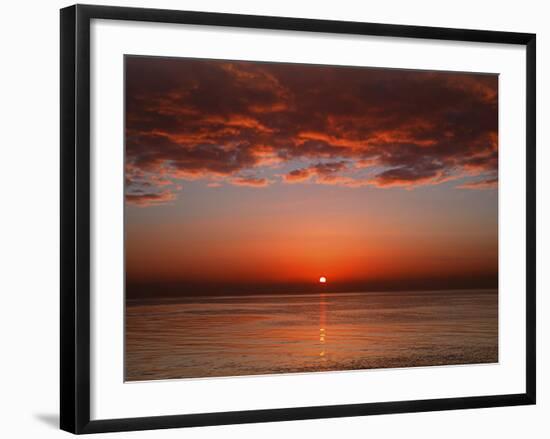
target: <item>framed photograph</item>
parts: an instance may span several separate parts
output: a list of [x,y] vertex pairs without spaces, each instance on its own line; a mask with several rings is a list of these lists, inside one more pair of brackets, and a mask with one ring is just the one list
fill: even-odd
[[535,40],[534,34],[195,12],[76,5],[61,10],[61,428],[74,433],[86,433],[535,404]]

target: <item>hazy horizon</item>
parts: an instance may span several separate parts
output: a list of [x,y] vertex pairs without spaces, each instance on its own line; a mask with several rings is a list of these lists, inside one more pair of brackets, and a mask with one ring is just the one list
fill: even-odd
[[389,293],[412,292],[481,291],[498,290],[498,279],[495,285],[492,279],[485,279],[485,284],[479,283],[474,286],[465,286],[455,282],[452,288],[448,287],[448,280],[442,280],[438,289],[432,281],[426,283],[409,281],[390,286],[388,282],[383,282],[384,288],[378,288],[374,285],[354,284],[334,284],[326,287],[318,284],[272,284],[230,285],[226,284],[212,285],[204,283],[190,285],[186,284],[167,284],[149,283],[138,285],[131,285],[126,287],[126,300],[155,299],[175,299],[188,297],[209,296],[228,296],[249,295],[322,294],[357,293]]

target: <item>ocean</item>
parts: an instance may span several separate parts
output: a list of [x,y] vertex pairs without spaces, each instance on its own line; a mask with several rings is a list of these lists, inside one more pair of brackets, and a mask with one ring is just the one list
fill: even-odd
[[496,290],[452,290],[421,292],[370,292],[215,296],[190,296],[183,298],[134,301],[127,301],[125,321],[125,381],[232,376],[306,372],[337,371],[366,369],[488,363],[498,362],[498,294]]

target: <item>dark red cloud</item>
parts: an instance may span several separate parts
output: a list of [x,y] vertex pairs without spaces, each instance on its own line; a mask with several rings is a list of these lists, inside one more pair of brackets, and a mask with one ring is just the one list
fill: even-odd
[[[126,123],[127,201],[135,203],[162,198],[161,194],[176,193],[182,180],[205,179],[218,184],[221,180],[230,184],[260,187],[281,181],[295,183],[309,181],[347,186],[413,187],[457,180],[456,187],[474,189],[496,186],[498,167],[498,79],[496,75],[415,71],[273,63],[218,61],[192,59],[139,57],[126,57]],[[275,167],[285,169],[275,178],[266,178],[260,171]]]

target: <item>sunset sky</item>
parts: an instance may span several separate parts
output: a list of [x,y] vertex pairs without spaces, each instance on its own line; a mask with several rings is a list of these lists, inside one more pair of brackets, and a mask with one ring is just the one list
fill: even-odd
[[176,294],[313,291],[319,288],[319,276],[327,276],[326,291],[367,291],[372,290],[482,288],[498,286],[498,76],[492,75],[274,63],[126,56],[126,277],[128,297]]

